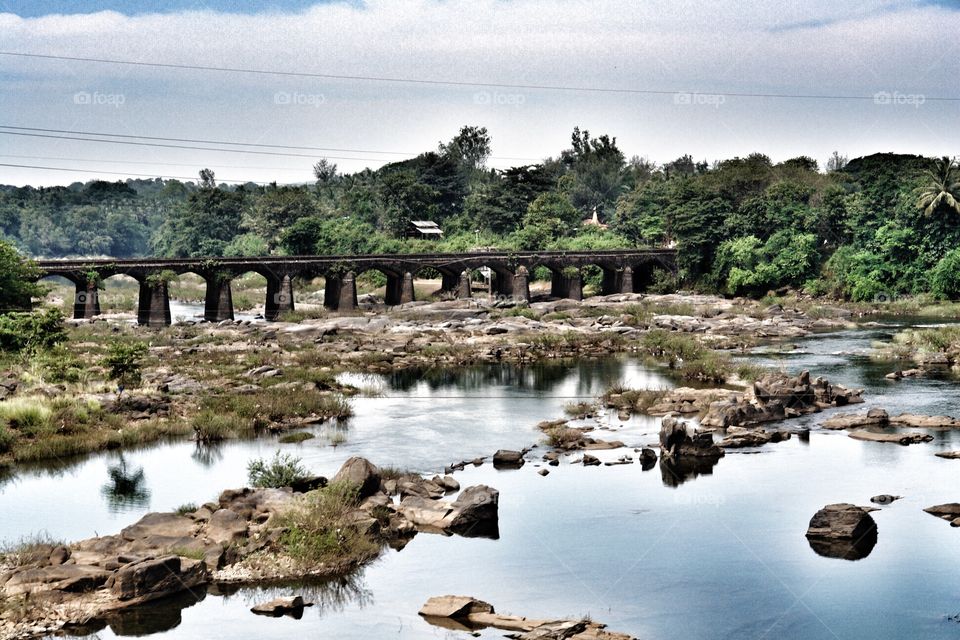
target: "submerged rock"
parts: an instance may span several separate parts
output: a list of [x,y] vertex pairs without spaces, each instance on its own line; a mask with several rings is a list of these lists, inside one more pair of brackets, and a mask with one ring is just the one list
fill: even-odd
[[902,445],[907,445],[928,442],[934,439],[932,435],[917,432],[905,433],[885,433],[863,430],[852,431],[849,435],[850,438],[867,441],[896,443]]

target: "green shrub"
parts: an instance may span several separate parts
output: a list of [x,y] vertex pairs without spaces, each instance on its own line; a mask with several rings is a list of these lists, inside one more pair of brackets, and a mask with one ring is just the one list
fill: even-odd
[[11,313],[4,315],[0,315],[0,351],[6,351],[16,353],[34,353],[51,348],[67,340],[67,335],[64,328],[62,313],[54,308],[48,310],[29,313]]
[[960,249],[953,249],[944,256],[936,265],[931,272],[929,277],[931,292],[938,298],[942,300],[953,300],[960,299]]
[[196,441],[206,443],[214,443],[236,435],[234,429],[235,421],[230,415],[226,415],[207,409],[203,409],[192,419],[192,425],[194,430]]
[[195,512],[198,508],[195,503],[184,503],[175,509],[174,512],[179,515],[184,515]]
[[139,386],[142,377],[141,368],[141,360],[148,352],[148,346],[141,342],[127,343],[115,342],[109,347],[107,356],[103,360],[103,365],[108,368],[108,379],[117,380],[119,384],[132,387]]
[[307,470],[301,466],[301,459],[288,454],[283,454],[278,450],[269,462],[259,458],[248,462],[248,477],[251,485],[256,487],[275,488],[287,487],[308,475]]

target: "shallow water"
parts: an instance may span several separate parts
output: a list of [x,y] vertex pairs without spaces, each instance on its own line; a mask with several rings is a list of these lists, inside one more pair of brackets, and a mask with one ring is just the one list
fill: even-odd
[[[498,611],[544,617],[585,614],[641,638],[957,638],[960,626],[946,617],[960,612],[960,531],[921,511],[924,506],[960,500],[960,462],[933,457],[934,450],[960,448],[960,433],[937,432],[933,443],[911,446],[853,441],[843,432],[817,431],[826,411],[786,425],[810,424],[814,429],[808,442],[796,438],[751,452],[730,453],[714,467],[688,479],[660,466],[644,472],[638,464],[595,468],[563,463],[541,478],[534,463],[510,472],[471,466],[456,475],[463,486],[485,482],[501,491],[499,540],[421,535],[346,581],[269,590],[246,589],[229,596],[209,595],[191,607],[153,607],[150,621],[129,615],[115,628],[99,631],[101,639],[167,629],[153,637],[174,638],[240,637],[285,638],[295,635],[344,638],[469,638],[469,634],[430,627],[415,614],[429,596],[454,593],[490,600]],[[615,381],[654,389],[671,385],[665,377],[629,359],[613,358],[574,365],[472,368],[452,373],[352,378],[360,386],[379,386],[382,396],[354,399],[355,416],[343,427],[347,442],[334,448],[322,437],[296,445],[277,445],[276,441],[233,442],[201,457],[191,443],[168,444],[123,454],[127,475],[143,468],[142,495],[123,501],[104,489],[115,453],[92,457],[54,473],[47,469],[25,470],[0,487],[0,538],[10,539],[41,528],[68,540],[117,530],[147,512],[210,499],[224,488],[244,484],[246,461],[281,449],[296,452],[313,471],[329,476],[351,454],[431,474],[450,462],[535,443],[537,421],[559,417],[566,402],[595,395]],[[869,361],[865,349],[893,329],[872,329],[824,335],[798,341],[784,353],[750,355],[752,361],[795,372],[803,368],[850,386],[865,388],[868,403],[891,410],[960,415],[956,386],[945,380],[925,379],[890,382],[882,379],[892,366]],[[880,492],[906,496],[875,514],[880,538],[870,555],[856,562],[816,555],[803,535],[811,515],[823,505],[836,502],[863,504]],[[247,609],[258,600],[301,592],[320,602],[299,620],[254,617]],[[639,445],[655,441],[659,420],[637,417],[624,424],[608,414],[598,420],[612,430],[596,434]],[[623,454],[623,450],[598,453],[606,461]],[[502,632],[485,630],[482,637],[502,637]]]

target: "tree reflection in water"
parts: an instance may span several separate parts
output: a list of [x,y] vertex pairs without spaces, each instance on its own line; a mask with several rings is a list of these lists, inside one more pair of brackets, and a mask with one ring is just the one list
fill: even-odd
[[112,512],[118,512],[149,505],[151,493],[147,487],[143,467],[129,468],[124,455],[120,454],[118,463],[107,467],[108,481],[101,489],[101,493],[107,500],[108,509]]
[[194,451],[191,454],[191,458],[203,467],[208,469],[223,459],[223,455],[222,448],[220,443],[205,443],[197,441]]

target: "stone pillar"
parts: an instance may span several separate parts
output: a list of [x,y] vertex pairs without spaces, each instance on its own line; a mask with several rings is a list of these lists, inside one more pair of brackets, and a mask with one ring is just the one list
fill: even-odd
[[268,321],[277,321],[283,313],[294,311],[294,303],[292,277],[288,274],[281,275],[272,275],[267,278],[267,291],[264,316]]
[[520,266],[516,271],[513,277],[512,288],[512,295],[515,300],[529,301],[530,297],[529,286],[529,273],[526,267]]
[[634,293],[633,282],[633,270],[630,266],[626,266],[623,270],[620,276],[620,293]]
[[409,302],[413,302],[415,299],[414,280],[411,272],[404,272],[402,277],[400,293],[400,305]]
[[99,301],[99,291],[97,282],[93,280],[87,279],[75,282],[75,291],[74,314],[74,319],[90,319],[100,314],[101,312]]
[[325,289],[324,304],[328,309],[336,311],[353,311],[358,307],[355,277],[354,272],[350,271],[342,275],[328,274],[325,278]]
[[151,282],[146,278],[140,282],[138,312],[138,324],[153,327],[169,326],[172,321],[169,302],[168,283],[164,281]]
[[219,322],[225,320],[234,320],[234,312],[232,302],[231,280],[218,274],[205,275],[206,283],[206,289],[204,319],[209,322]]
[[470,271],[465,269],[459,276],[459,281],[457,286],[456,295],[459,298],[468,298],[472,297],[472,285]]

